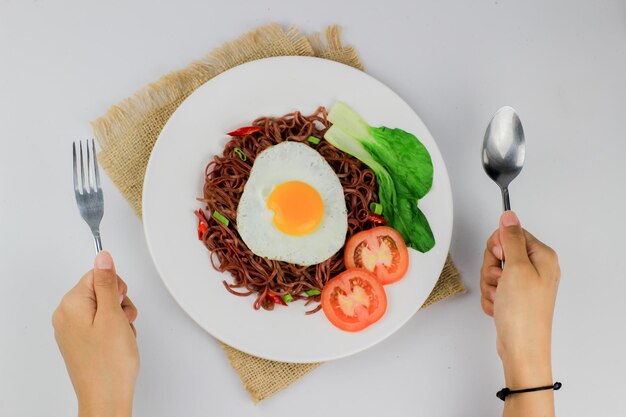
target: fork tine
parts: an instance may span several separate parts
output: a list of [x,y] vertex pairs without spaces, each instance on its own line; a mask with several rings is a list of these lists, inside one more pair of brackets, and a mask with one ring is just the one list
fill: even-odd
[[76,150],[75,142],[73,142],[73,180],[74,188],[75,192],[79,192],[78,181],[77,161]]
[[85,177],[84,161],[83,156],[83,151],[82,142],[81,140],[79,145],[80,155],[80,167],[81,173],[82,187],[82,191],[83,193],[87,193],[89,192]]
[[93,138],[92,141],[92,147],[94,162],[95,183],[97,191],[101,191],[100,176],[99,178],[98,162],[96,156],[95,144],[95,140]]
[[87,183],[89,188],[89,192],[93,192],[95,191],[95,187],[93,183],[92,176],[92,162],[91,160],[92,156],[90,150],[89,143],[87,140],[85,146],[86,150],[87,160],[86,171]]

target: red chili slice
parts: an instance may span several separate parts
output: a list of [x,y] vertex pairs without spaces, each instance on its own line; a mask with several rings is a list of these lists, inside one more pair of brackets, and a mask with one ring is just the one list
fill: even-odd
[[268,292],[265,296],[276,304],[280,304],[286,306],[287,306],[287,303],[279,296]]
[[199,209],[194,212],[198,219],[198,240],[202,240],[204,234],[208,229],[208,221],[202,209]]
[[386,219],[382,216],[371,212],[368,212],[366,219],[368,221],[370,221],[376,224],[384,225],[388,224],[387,223]]
[[228,135],[233,136],[245,136],[263,130],[263,127],[259,126],[245,126],[247,127],[242,127],[235,130],[227,133]]

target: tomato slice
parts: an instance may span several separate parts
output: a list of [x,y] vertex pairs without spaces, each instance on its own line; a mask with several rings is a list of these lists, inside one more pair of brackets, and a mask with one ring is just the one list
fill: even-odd
[[383,287],[378,281],[374,274],[364,269],[350,268],[332,279],[324,286],[321,296],[321,302],[324,313],[332,324],[342,330],[352,332],[360,331],[379,320],[385,313],[387,306],[387,298]]
[[374,273],[380,282],[384,285],[399,281],[407,272],[409,263],[407,247],[401,235],[393,228],[386,226],[380,226],[368,230],[362,231],[352,236],[347,242],[344,253],[344,261],[347,268],[357,267],[366,269]]

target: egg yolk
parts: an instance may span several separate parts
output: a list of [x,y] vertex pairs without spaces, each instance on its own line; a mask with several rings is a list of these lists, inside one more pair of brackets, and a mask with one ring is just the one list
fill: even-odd
[[306,183],[301,181],[289,181],[280,184],[274,188],[267,200],[267,207],[274,212],[273,222],[275,226],[284,233],[291,235],[299,236],[308,234],[316,230],[320,225],[322,221],[324,212],[324,205],[321,197],[317,190]]

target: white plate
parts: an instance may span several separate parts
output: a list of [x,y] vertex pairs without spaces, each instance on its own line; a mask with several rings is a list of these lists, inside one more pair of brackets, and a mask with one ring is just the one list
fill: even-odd
[[[449,179],[442,157],[429,131],[413,110],[393,91],[365,73],[345,65],[322,59],[303,57],[278,57],[255,61],[231,69],[207,82],[186,99],[171,117],[161,133],[152,153],[145,177],[143,199],[143,218],[148,246],[157,269],[164,283],[174,298],[193,320],[216,338],[242,351],[267,359],[289,362],[315,362],[335,359],[359,352],[385,339],[401,327],[421,306],[433,288],[442,269],[449,248],[452,226],[452,200]],[[197,239],[195,209],[202,207],[195,199],[202,195],[204,167],[216,153],[221,153],[227,140],[225,133],[264,115],[282,115],[295,109],[310,114],[320,105],[331,106],[335,100],[342,100],[355,109],[369,124],[401,128],[416,135],[430,151],[434,166],[434,186],[420,204],[435,234],[436,246],[425,255],[411,250],[409,274],[400,282],[386,287],[388,298],[388,310],[380,321],[359,333],[346,333],[332,326],[321,312],[306,317],[302,301],[268,311],[252,309],[253,297],[237,297],[224,290],[222,280],[231,278],[215,271],[209,261],[207,249]]]

